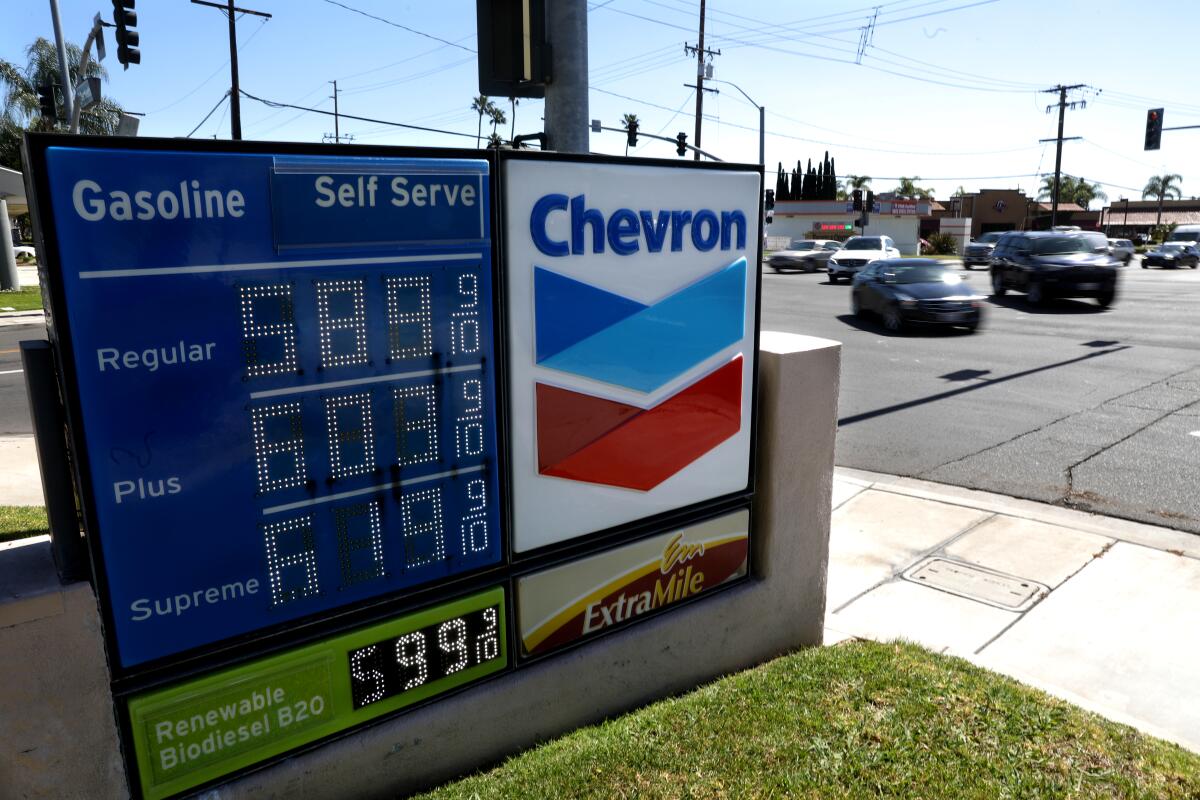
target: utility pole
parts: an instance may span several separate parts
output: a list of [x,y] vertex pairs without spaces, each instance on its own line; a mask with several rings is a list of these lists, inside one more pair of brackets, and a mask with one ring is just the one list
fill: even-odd
[[588,73],[587,0],[552,0],[546,3],[546,28],[551,50],[551,73],[554,79],[545,86],[545,129],[550,149],[562,152],[587,153],[590,149],[590,130],[588,106]]
[[74,96],[66,50],[65,41],[63,37],[57,0],[50,0],[50,6],[58,56],[61,87],[66,114],[69,119],[74,104]]
[[[1063,138],[1065,111],[1069,105],[1072,110],[1077,107],[1086,107],[1086,101],[1074,101],[1068,104],[1066,98],[1068,91],[1087,87],[1083,84],[1076,84],[1067,86],[1059,85],[1051,89],[1043,90],[1042,93],[1059,93],[1059,100],[1057,104],[1059,110],[1058,133],[1056,139],[1043,139],[1038,142],[1056,141],[1057,145],[1052,202],[1052,211],[1051,228],[1057,225],[1057,218],[1060,192],[1062,145],[1063,141],[1081,139],[1082,137]],[[1050,113],[1054,108],[1054,104],[1047,106],[1046,112]]]
[[231,77],[230,107],[231,117],[231,139],[236,140],[241,140],[240,98],[239,77],[237,56],[236,13],[252,14],[269,19],[273,16],[268,13],[247,9],[235,7],[234,0],[228,0],[223,4],[201,0],[191,0],[192,3],[215,8],[227,13],[230,55]]
[[694,145],[694,160],[700,160],[701,133],[703,101],[703,95],[706,90],[703,84],[705,77],[705,56],[720,55],[720,51],[706,50],[704,46],[705,10],[705,0],[700,0],[700,13],[698,39],[698,44],[695,48],[685,44],[685,52],[695,54],[697,59],[697,68],[696,99]]
[[334,101],[334,114],[335,130],[332,135],[327,133],[323,135],[323,141],[332,141],[339,144],[343,137],[348,141],[352,141],[355,137],[349,134],[344,137],[340,135],[338,101],[338,95],[337,80],[329,81],[333,86],[333,95],[331,96]]

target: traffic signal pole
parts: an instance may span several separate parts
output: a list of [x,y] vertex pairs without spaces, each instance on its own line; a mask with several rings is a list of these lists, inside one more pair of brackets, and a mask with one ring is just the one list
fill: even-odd
[[50,6],[58,56],[60,77],[64,102],[64,110],[69,116],[74,105],[74,98],[73,85],[70,78],[70,72],[65,45],[65,41],[63,37],[57,0],[50,0]]
[[590,124],[588,108],[588,63],[587,8],[586,0],[552,0],[546,4],[546,26],[551,52],[551,73],[554,79],[545,86],[545,128],[549,149],[561,152],[586,153],[590,152]]

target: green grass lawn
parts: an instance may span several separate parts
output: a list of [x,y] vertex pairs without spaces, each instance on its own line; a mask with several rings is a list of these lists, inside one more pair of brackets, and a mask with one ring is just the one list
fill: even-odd
[[48,522],[45,508],[40,506],[8,506],[0,505],[0,542],[13,540],[48,533]]
[[40,288],[36,287],[29,287],[16,290],[6,290],[0,291],[0,308],[10,308],[16,311],[41,310],[43,306]]
[[799,652],[594,727],[585,728],[513,758],[492,770],[440,788],[424,798],[803,798],[979,798],[1190,798],[1200,798],[1200,755],[1144,735],[955,658],[937,655],[913,645],[850,642]]

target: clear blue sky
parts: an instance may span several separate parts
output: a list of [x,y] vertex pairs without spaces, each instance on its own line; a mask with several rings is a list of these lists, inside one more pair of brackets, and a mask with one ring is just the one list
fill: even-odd
[[[1160,152],[1142,151],[1146,108],[1165,106],[1167,125],[1200,124],[1194,53],[1200,6],[1193,0],[1067,2],[1063,0],[881,0],[873,36],[860,63],[855,63],[861,35],[876,8],[863,0],[814,3],[791,0],[709,0],[706,45],[722,52],[714,61],[714,78],[736,83],[767,110],[767,165],[821,158],[828,148],[840,172],[874,175],[873,189],[890,190],[900,175],[918,176],[942,198],[956,189],[1019,187],[1035,195],[1039,174],[1054,170],[1054,147],[1037,141],[1054,135],[1058,116],[1044,111],[1057,97],[1038,92],[1060,83],[1095,87],[1071,94],[1088,106],[1067,112],[1065,135],[1085,137],[1064,146],[1063,171],[1102,183],[1110,199],[1137,197],[1150,174],[1181,173],[1185,196],[1200,195],[1200,131],[1165,132]],[[478,118],[468,107],[477,90],[474,0],[338,0],[343,5],[380,16],[428,36],[373,20],[327,0],[245,0],[244,6],[274,14],[270,21],[247,15],[238,22],[242,89],[265,98],[332,110],[330,79],[339,80],[341,112],[475,134]],[[623,113],[637,113],[643,131],[668,135],[693,130],[695,63],[684,54],[684,44],[696,42],[698,0],[591,0],[589,16],[590,116],[617,127]],[[145,112],[141,135],[186,136],[220,100],[229,83],[227,27],[221,12],[182,0],[144,0],[138,4],[143,63],[122,72],[110,34],[107,92],[130,110]],[[734,88],[718,83],[720,95],[706,95],[703,147],[724,160],[755,162],[758,154],[758,113]],[[316,142],[334,127],[330,117],[272,108],[242,99],[244,138]],[[6,3],[0,57],[24,64],[24,48],[37,36],[53,37],[48,0]],[[341,130],[371,144],[470,146],[474,139],[401,130],[344,119]],[[59,0],[67,38],[81,43],[97,10],[112,19],[108,0]],[[541,130],[542,101],[523,100],[516,110],[517,133]],[[228,103],[223,103],[194,135],[229,137]],[[622,134],[592,134],[593,151],[623,153]],[[673,145],[643,141],[638,155],[674,157]]]

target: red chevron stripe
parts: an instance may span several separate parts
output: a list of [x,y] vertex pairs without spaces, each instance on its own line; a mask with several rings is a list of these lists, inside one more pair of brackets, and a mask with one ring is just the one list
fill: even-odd
[[536,386],[539,473],[574,480],[648,491],[738,432],[741,423],[742,355],[651,409],[641,410],[636,407],[542,384]]

